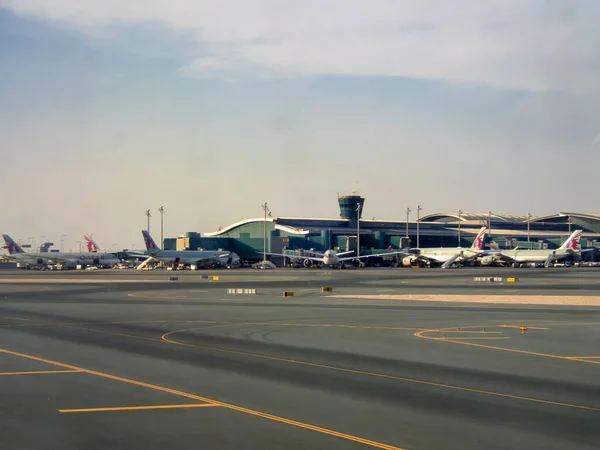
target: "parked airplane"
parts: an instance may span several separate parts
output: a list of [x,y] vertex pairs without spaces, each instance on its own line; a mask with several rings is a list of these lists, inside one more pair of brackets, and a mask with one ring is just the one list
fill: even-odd
[[344,256],[355,252],[353,251],[338,253],[336,251],[329,249],[323,253],[317,252],[311,252],[314,256],[300,256],[296,257],[277,253],[266,253],[267,255],[274,256],[284,256],[293,259],[302,259],[304,267],[310,267],[316,263],[320,263],[327,266],[338,267],[345,269],[348,262],[355,267],[359,267],[361,259],[367,259],[365,258],[387,256],[405,253],[400,251],[356,256]]
[[411,266],[419,262],[424,262],[430,264],[441,264],[441,268],[448,268],[454,263],[476,258],[484,253],[483,246],[484,237],[487,231],[486,227],[482,227],[478,233],[471,247],[467,248],[458,247],[456,248],[417,248],[408,250],[409,255],[403,258],[402,263],[405,266]]
[[9,255],[6,255],[6,259],[13,261],[26,268],[40,268],[49,265],[56,265],[62,268],[77,268],[77,266],[106,266],[111,267],[121,261],[115,254],[105,252],[92,254],[66,252],[51,252],[31,253],[25,252],[9,235],[3,235]]
[[582,230],[575,230],[569,237],[558,249],[543,249],[539,250],[525,249],[500,250],[497,252],[483,257],[481,260],[481,265],[503,264],[544,263],[544,267],[549,267],[553,262],[570,256],[574,256],[578,257],[583,252],[592,250],[581,250],[579,242],[582,234]]
[[238,263],[240,259],[238,255],[232,252],[226,251],[197,251],[187,250],[181,251],[161,250],[150,235],[146,230],[142,230],[142,232],[147,251],[141,255],[137,255],[133,252],[128,252],[129,255],[136,256],[148,256],[150,257],[136,268],[141,271],[147,264],[153,260],[162,262],[173,265],[175,267],[180,264],[188,266],[201,266],[209,264],[216,264],[229,267]]

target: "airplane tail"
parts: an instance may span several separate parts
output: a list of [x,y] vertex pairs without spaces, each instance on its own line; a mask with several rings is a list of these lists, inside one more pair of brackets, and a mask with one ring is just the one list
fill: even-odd
[[147,250],[160,250],[160,249],[155,242],[148,232],[146,230],[142,230],[142,232],[146,247]]
[[25,253],[24,252],[24,250],[8,235],[3,235],[4,240],[6,244],[6,248],[8,249],[9,254]]
[[84,239],[85,239],[88,252],[98,252],[102,250],[100,248],[91,237],[86,234],[85,236],[84,234]]
[[580,239],[582,234],[582,230],[575,230],[568,239],[564,242],[560,248],[561,249],[568,249],[576,251],[580,251],[581,250],[580,243]]
[[483,250],[484,238],[485,234],[487,233],[487,229],[486,227],[482,227],[478,233],[471,247],[470,246],[470,250],[474,250],[478,251]]

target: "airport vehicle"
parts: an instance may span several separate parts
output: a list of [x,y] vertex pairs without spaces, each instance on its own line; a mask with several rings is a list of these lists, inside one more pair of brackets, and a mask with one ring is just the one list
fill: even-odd
[[260,261],[262,262],[255,263],[253,266],[254,269],[267,270],[271,269],[275,269],[277,267],[270,261]]
[[55,265],[60,269],[74,269],[79,267],[84,268],[88,266],[106,266],[110,267],[122,261],[113,253],[100,252],[92,254],[67,252],[52,252],[30,253],[26,252],[8,235],[3,235],[4,240],[9,253],[5,258],[17,263],[19,268],[45,268],[50,265]]
[[500,250],[491,254],[482,257],[481,262],[482,265],[506,265],[510,264],[515,265],[519,265],[531,263],[543,263],[544,267],[549,267],[556,261],[572,256],[579,258],[582,252],[591,251],[591,249],[581,250],[579,242],[582,234],[582,230],[575,230],[563,244],[557,249],[541,249],[539,250],[525,249]]
[[485,235],[487,231],[487,227],[482,227],[478,233],[471,247],[467,248],[460,247],[452,248],[415,248],[407,251],[408,255],[402,259],[402,265],[407,267],[423,263],[430,265],[441,264],[442,269],[448,268],[457,263],[464,262],[467,260],[473,259],[484,254],[483,243]]
[[310,256],[293,257],[293,256],[275,253],[266,253],[267,255],[285,257],[293,259],[302,259],[302,264],[306,267],[311,267],[315,265],[320,266],[338,267],[344,269],[350,264],[355,267],[360,267],[362,259],[377,257],[388,256],[398,254],[404,254],[404,252],[400,251],[382,253],[357,256],[345,256],[354,253],[353,251],[338,253],[334,250],[330,249],[323,253],[319,252],[311,252]]
[[153,261],[159,261],[169,265],[174,268],[176,268],[181,265],[193,267],[197,268],[216,265],[220,266],[231,267],[239,263],[240,259],[238,255],[229,251],[197,251],[187,250],[181,251],[161,250],[150,235],[146,230],[142,230],[142,234],[144,239],[147,251],[142,254],[137,254],[133,252],[127,252],[129,256],[149,256],[146,260],[136,268],[142,270]]

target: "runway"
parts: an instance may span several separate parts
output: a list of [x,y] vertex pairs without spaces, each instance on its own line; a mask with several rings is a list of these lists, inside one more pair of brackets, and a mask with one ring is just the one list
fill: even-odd
[[[600,307],[585,304],[599,293],[598,272],[592,269],[536,269],[394,270],[336,270],[214,271],[215,282],[197,273],[112,271],[51,273],[0,271],[0,434],[6,449],[274,448],[495,449],[594,449],[600,442]],[[581,305],[526,305],[357,298],[353,296],[410,294],[461,295],[474,300],[480,296],[581,296]],[[503,277],[503,282],[475,283],[474,277]],[[228,294],[228,289],[257,289],[254,295]],[[507,283],[505,278],[519,276],[518,283]],[[282,297],[283,291],[294,292],[294,297]]]

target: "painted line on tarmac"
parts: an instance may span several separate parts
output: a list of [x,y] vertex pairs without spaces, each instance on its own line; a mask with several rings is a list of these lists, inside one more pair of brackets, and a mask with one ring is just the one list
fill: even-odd
[[[167,336],[177,333],[194,330],[190,328],[180,330],[176,330],[163,334],[160,339],[94,329],[78,327],[71,327],[91,332],[95,332],[151,341],[161,343],[166,343],[224,353],[233,354],[283,362],[344,372],[393,380],[437,387],[454,390],[505,398],[514,400],[527,401],[544,404],[585,410],[589,411],[600,412],[600,407],[572,404],[536,398],[527,397],[504,393],[470,388],[462,386],[439,383],[424,380],[364,371],[298,360],[276,357],[260,354],[230,350],[222,348],[205,346],[178,342],[168,338]],[[485,345],[456,341],[456,343],[461,344],[487,347]],[[88,369],[81,369],[86,372],[91,373]],[[0,352],[4,351],[10,353],[10,351],[0,349]],[[424,332],[429,330],[423,330],[417,333]],[[216,403],[222,404],[222,402],[214,401]],[[425,338],[430,339],[438,340],[436,338]],[[504,349],[499,346],[498,349]]]
[[[584,359],[574,358],[559,355],[515,349],[488,345],[456,340],[455,338],[446,338],[442,337],[426,336],[425,333],[444,333],[456,328],[458,327],[452,327],[448,330],[440,328],[418,331],[414,333],[414,336],[419,338],[443,342],[474,346],[483,348],[527,355],[532,356],[538,356],[570,361],[576,361],[594,364],[600,364],[600,362],[590,361]],[[473,326],[473,328],[486,328],[481,326]],[[487,325],[492,329],[494,326]],[[469,328],[469,326],[459,328]]]
[[208,407],[217,407],[222,405],[211,403],[203,403],[201,404],[189,404],[167,405],[159,405],[137,406],[110,407],[98,408],[67,409],[57,410],[62,413],[75,413],[98,412],[130,411],[148,410],[167,409],[195,408]]
[[47,370],[45,371],[35,371],[13,372],[0,372],[0,376],[15,375],[23,375],[44,374],[50,374],[73,373],[79,373],[83,371],[79,370]]
[[596,412],[600,412],[600,408],[583,405],[578,405],[542,399],[521,396],[460,386],[433,382],[417,379],[364,371],[298,360],[270,356],[261,354],[230,350],[221,348],[178,342],[167,337],[173,334],[192,330],[190,329],[176,330],[165,334],[160,338],[169,343],[177,345],[224,353],[233,354],[283,362],[344,372],[375,377],[419,384],[449,389],[493,396],[507,398],[515,400],[529,401],[557,406],[568,407]]
[[[489,337],[474,336],[470,337],[454,337],[449,340],[506,340],[513,339],[510,337]],[[445,338],[440,338],[441,340],[445,340]]]
[[159,391],[212,404],[236,411],[305,429],[351,441],[361,443],[373,447],[388,450],[403,450],[402,448],[370,440],[305,423],[258,411],[185,392],[128,378],[113,375],[51,360],[32,355],[22,353],[0,348],[0,352],[32,360],[43,362],[70,369],[79,370],[85,373],[134,385],[140,386]]
[[29,319],[16,317],[10,316],[0,316],[0,318],[10,319],[13,320],[22,321],[33,322],[33,320]]

